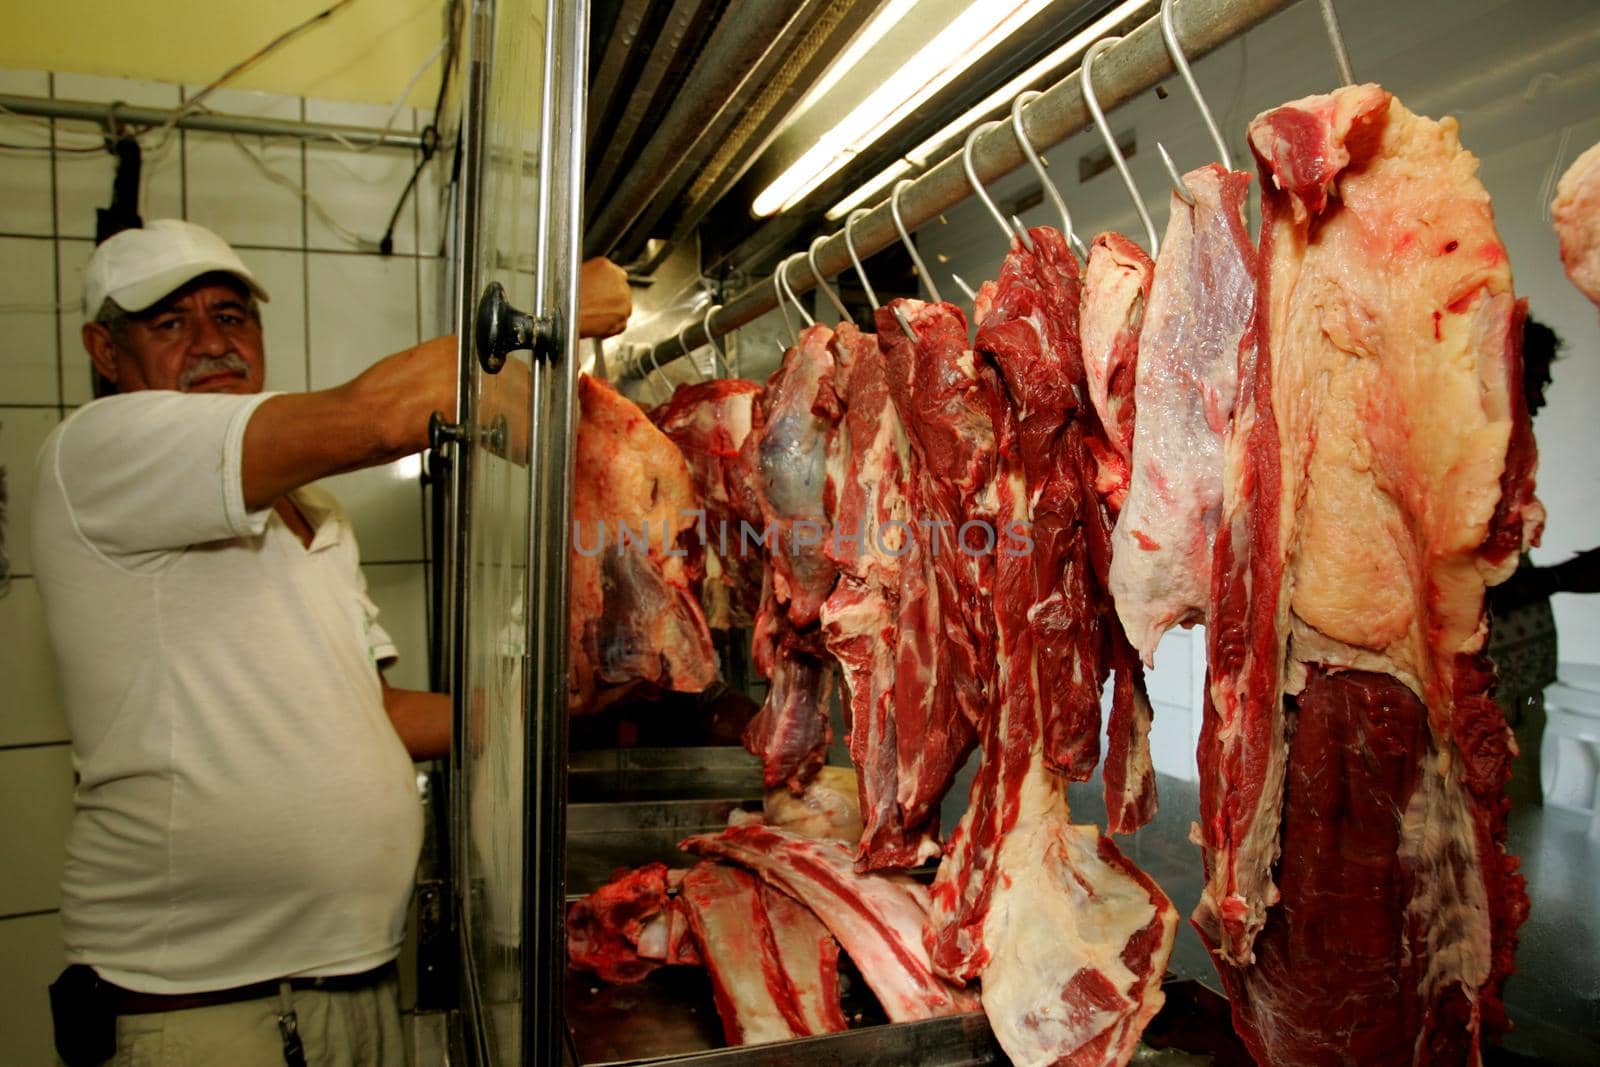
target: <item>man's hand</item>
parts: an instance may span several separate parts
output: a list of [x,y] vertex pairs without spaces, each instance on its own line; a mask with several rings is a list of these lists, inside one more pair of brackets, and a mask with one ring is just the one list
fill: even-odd
[[581,264],[579,282],[579,315],[578,330],[580,338],[606,338],[620,333],[626,326],[631,310],[631,293],[624,270],[603,257],[596,257]]

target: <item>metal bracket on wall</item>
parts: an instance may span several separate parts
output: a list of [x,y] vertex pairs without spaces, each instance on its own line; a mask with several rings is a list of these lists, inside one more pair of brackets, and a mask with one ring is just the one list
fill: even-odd
[[512,306],[500,282],[492,282],[485,289],[478,306],[475,324],[475,340],[479,363],[485,373],[496,374],[501,370],[510,352],[529,349],[538,362],[552,362],[559,353],[556,336],[556,323],[553,316],[535,317]]

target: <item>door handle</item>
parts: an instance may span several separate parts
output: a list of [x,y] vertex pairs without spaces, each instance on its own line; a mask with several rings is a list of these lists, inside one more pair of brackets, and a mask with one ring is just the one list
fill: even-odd
[[475,324],[475,341],[480,365],[485,373],[497,374],[510,352],[529,349],[537,360],[549,362],[556,352],[554,317],[535,317],[512,306],[500,282],[491,282],[485,289],[478,305]]

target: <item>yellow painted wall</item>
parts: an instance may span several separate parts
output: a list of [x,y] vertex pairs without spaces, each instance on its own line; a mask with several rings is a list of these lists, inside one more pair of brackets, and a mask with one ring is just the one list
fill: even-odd
[[[174,83],[206,84],[295,24],[330,6],[333,0],[0,0],[0,66],[148,79]],[[446,0],[354,0],[347,7],[303,33],[228,84],[233,87],[318,98],[391,103],[443,36]],[[428,106],[436,92],[439,66],[436,62],[413,92],[410,104]]]

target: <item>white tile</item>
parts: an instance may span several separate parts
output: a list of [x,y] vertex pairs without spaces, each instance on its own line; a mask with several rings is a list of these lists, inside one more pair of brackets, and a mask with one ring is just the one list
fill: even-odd
[[0,1029],[6,1062],[20,1066],[49,1067],[60,1062],[55,1058],[47,988],[64,966],[60,921],[56,913],[0,921],[0,958],[8,962],[0,970]]
[[1194,724],[1199,718],[1185,705],[1152,700],[1153,719],[1149,741],[1153,766],[1158,773],[1192,782],[1198,781],[1198,771],[1194,738]]
[[450,295],[445,288],[448,271],[445,259],[434,257],[419,259],[418,264],[419,277],[420,339],[425,340],[451,333],[451,321],[452,317]]
[[298,187],[302,179],[300,144],[277,140],[189,130],[185,138],[187,155],[186,198],[187,219],[208,227],[233,244],[297,249],[303,246],[304,234],[302,202]]
[[241,252],[241,257],[268,291],[270,299],[262,308],[267,373],[265,382],[267,390],[304,391],[307,387],[305,352],[306,348],[305,267],[303,252],[256,249],[248,249]]
[[5,470],[9,499],[4,530],[1,534],[12,574],[32,574],[30,517],[34,483],[34,461],[45,438],[59,420],[55,408],[18,408],[0,407],[0,467]]
[[426,566],[421,563],[364,566],[370,596],[380,609],[380,622],[393,639],[400,654],[399,661],[385,673],[391,685],[402,688],[426,690],[428,686],[427,637],[425,608],[426,598]]
[[[97,208],[109,206],[116,161],[106,152],[57,154],[56,161],[56,210],[58,231],[63,235],[92,238],[95,234]],[[144,138],[139,207],[144,220],[182,216],[182,135],[175,129],[168,135]],[[123,102],[143,106],[174,108],[181,102],[177,85],[75,74],[58,74],[55,78],[56,98],[100,102]],[[83,143],[85,124],[61,124],[62,128],[73,134],[75,143]]]
[[72,816],[73,774],[70,749],[66,744],[0,751],[0,809],[8,814],[0,823],[0,869],[8,873],[0,882],[0,915],[51,909],[59,906],[61,871],[65,856],[65,843]]
[[[0,404],[58,403],[56,342],[57,330],[54,243],[47,239],[0,238]],[[0,174],[4,174],[4,160],[0,158]]]
[[[337,144],[313,143],[306,146],[307,191],[321,211],[312,210],[308,222],[307,247],[353,251],[375,251],[416,164],[416,152],[387,148],[356,151]],[[379,128],[384,124],[390,110],[388,106],[307,100],[306,121]],[[417,251],[416,206],[408,201],[397,220],[394,235],[394,251],[404,254]],[[396,127],[406,129],[403,114]]]
[[349,514],[355,529],[363,561],[371,563],[420,560],[424,557],[422,531],[422,508],[419,484],[420,456],[412,456],[386,465],[329,478],[320,483],[340,500]]
[[1194,631],[1176,628],[1164,634],[1156,649],[1154,667],[1146,671],[1146,684],[1151,699],[1185,705],[1189,703],[1192,691],[1191,654],[1191,642],[1195,640]]
[[0,678],[4,679],[6,712],[0,715],[0,745],[35,744],[67,740],[68,733],[62,711],[54,664],[46,630],[42,605],[35,581],[30,578],[12,578],[7,594],[0,596]]
[[[0,152],[0,232],[44,235],[52,233],[51,166],[48,152]],[[50,120],[30,117],[0,116],[0,141],[10,144],[48,146],[50,141]],[[0,93],[35,98],[49,98],[49,78],[46,72],[0,69]]]
[[410,258],[314,253],[308,256],[309,301],[307,310],[311,342],[311,389],[323,389],[345,382],[381,358],[417,344],[416,259]]
[[57,242],[60,316],[60,339],[62,363],[62,404],[71,407],[86,403],[93,398],[90,360],[81,340],[82,326],[85,320],[82,311],[83,290],[85,270],[94,247],[92,240],[63,239]]

